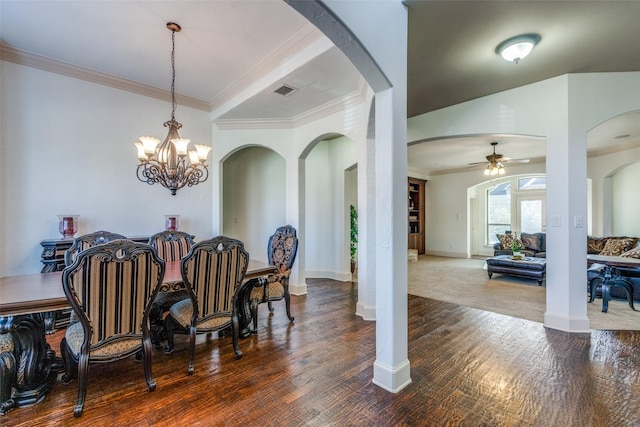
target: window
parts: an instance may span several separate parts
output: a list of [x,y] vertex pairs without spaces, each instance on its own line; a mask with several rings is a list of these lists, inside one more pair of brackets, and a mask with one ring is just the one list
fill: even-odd
[[518,190],[524,190],[522,191],[531,190],[542,190],[546,189],[546,177],[528,177],[524,178],[518,178]]
[[502,234],[511,229],[511,182],[505,182],[492,187],[487,190],[487,234],[486,232],[487,245],[492,245],[498,242],[496,234]]

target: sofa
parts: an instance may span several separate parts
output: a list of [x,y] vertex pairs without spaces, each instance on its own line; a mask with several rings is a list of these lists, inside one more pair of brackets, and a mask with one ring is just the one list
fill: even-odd
[[[587,243],[587,253],[595,255],[616,256],[640,259],[640,238],[636,237],[619,236],[603,237],[588,236]],[[546,257],[546,233],[521,233],[518,238],[522,248],[519,252],[528,257]],[[626,267],[616,267],[622,277],[632,283],[634,290],[632,299],[640,301],[640,268]],[[499,242],[494,245],[494,256],[501,255],[513,255],[512,249],[514,234],[497,234]],[[594,264],[588,269],[587,276],[588,282],[600,276],[603,264]],[[613,287],[611,291],[611,297],[627,299],[625,291],[619,287]]]
[[[537,257],[546,258],[546,233],[521,233],[518,238],[521,248],[520,252],[526,257]],[[510,233],[505,234],[498,234],[496,235],[499,241],[498,243],[494,244],[494,256],[501,255],[513,255],[512,247],[515,235]]]

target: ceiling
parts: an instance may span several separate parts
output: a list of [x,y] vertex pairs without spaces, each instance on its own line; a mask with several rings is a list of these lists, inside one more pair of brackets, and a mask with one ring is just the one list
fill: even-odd
[[[294,121],[330,106],[346,96],[357,96],[362,90],[363,80],[349,61],[322,34],[282,0],[141,1],[59,0],[33,1],[0,0],[0,39],[3,59],[104,82],[163,99],[169,99],[171,36],[165,22],[174,21],[183,27],[176,35],[176,89],[178,104],[210,111],[213,117],[226,120]],[[442,1],[406,0],[409,13],[408,117],[567,73],[640,71],[640,1]],[[544,159],[544,143],[538,139],[509,135],[472,135],[454,139],[428,141],[410,146],[409,167],[435,172],[466,167],[467,163],[480,161],[491,152],[490,141],[499,141],[498,152],[513,158]],[[618,120],[603,126],[589,138],[590,150],[611,149],[612,144],[640,145],[640,121],[635,113],[630,120]],[[517,65],[502,60],[494,51],[498,44],[509,37],[530,32],[541,34],[541,41],[531,54]],[[287,97],[273,93],[282,83],[297,89]],[[630,138],[614,139],[626,133]]]

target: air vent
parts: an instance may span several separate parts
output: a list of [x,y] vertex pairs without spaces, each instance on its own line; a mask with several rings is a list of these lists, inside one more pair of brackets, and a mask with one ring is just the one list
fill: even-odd
[[297,89],[287,85],[284,84],[277,89],[273,92],[284,96],[287,96],[296,91],[297,91]]

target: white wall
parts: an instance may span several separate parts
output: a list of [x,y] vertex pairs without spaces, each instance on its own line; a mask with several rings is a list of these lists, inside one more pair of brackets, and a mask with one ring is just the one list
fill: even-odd
[[[348,223],[348,206],[345,207],[345,169],[357,163],[360,156],[366,156],[366,135],[368,112],[372,94],[368,88],[361,102],[347,104],[342,110],[293,128],[284,126],[276,128],[260,123],[213,124],[213,133],[216,149],[213,162],[220,169],[216,172],[226,185],[226,162],[236,153],[244,151],[246,147],[258,145],[272,150],[285,160],[286,183],[273,198],[286,207],[285,221],[297,228],[299,240],[298,254],[291,283],[293,293],[306,293],[305,277],[326,277],[341,280],[350,280],[348,237],[344,230]],[[246,236],[245,245],[251,248],[261,248],[266,245],[263,235],[270,236],[274,229],[270,226]],[[227,198],[225,195],[223,206],[215,206],[216,189],[214,185],[213,227],[220,223],[221,229],[227,230]],[[272,184],[268,181],[263,181],[250,191],[254,198]],[[341,134],[346,136],[324,142],[325,137]],[[261,255],[254,249],[256,260]],[[247,216],[255,214],[246,212]],[[237,216],[246,214],[239,212]]]
[[267,247],[269,238],[277,228],[286,224],[285,203],[283,199],[284,188],[286,184],[285,167],[285,160],[272,150],[262,147],[249,147],[238,151],[225,160],[223,168],[223,223],[222,234],[243,241],[251,259],[255,259],[264,262],[268,262]]
[[[469,257],[472,251],[468,244],[470,231],[467,189],[487,181],[481,169],[472,169],[464,172],[434,175],[430,177],[426,184],[426,254],[463,258]],[[539,174],[545,172],[545,163],[532,163],[519,165],[509,165],[506,169],[508,173],[501,177],[500,182],[509,176],[524,174]],[[476,207],[479,211],[476,216],[480,222],[483,218],[484,198],[478,194]],[[484,242],[484,231],[481,227],[477,227],[478,231],[477,239],[479,246]],[[493,254],[493,249],[480,246],[478,253],[484,255]]]
[[[66,213],[79,214],[79,235],[103,229],[131,236],[149,235],[164,229],[164,214],[180,214],[180,229],[194,234],[197,240],[211,235],[211,193],[212,179],[195,187],[182,189],[173,197],[167,189],[157,185],[151,186],[136,180],[137,153],[133,144],[140,135],[153,135],[163,140],[168,132],[162,124],[170,118],[172,104],[103,86],[3,61],[1,80],[2,93],[1,106],[3,124],[0,145],[2,213],[0,227],[0,276],[40,272],[41,239],[59,238],[57,215]],[[184,125],[180,135],[197,143],[211,144],[211,130],[207,113],[178,106],[175,118]]]
[[640,162],[624,167],[612,177],[612,205],[613,223],[612,234],[616,236],[632,236],[636,237],[640,236],[640,195],[639,187],[640,181]]
[[349,138],[342,137],[337,139],[319,142],[307,156],[305,169],[306,173],[306,241],[305,245],[307,258],[306,271],[307,277],[319,277],[332,278],[340,280],[350,280],[348,244],[349,236],[345,229],[348,218],[348,205],[345,207],[345,170],[356,162],[356,146]]
[[[616,172],[622,172],[625,167],[640,162],[640,147],[612,153],[588,158],[587,174],[592,181],[593,202],[592,217],[592,235],[597,236],[621,235],[622,230],[627,230],[630,236],[640,236],[640,227],[636,218],[640,208],[637,186],[640,181],[637,172],[637,166],[623,174],[631,180],[616,178]],[[619,216],[613,217],[613,210],[618,212]],[[616,182],[617,191],[613,187],[613,182]],[[614,192],[618,194],[617,198],[612,197]]]
[[[636,163],[626,167],[632,161],[640,161],[640,148],[636,148],[588,158],[588,178],[592,179],[593,221],[592,234],[596,236],[615,235],[625,235],[636,236],[640,235],[640,227],[637,212],[640,212],[640,194],[636,188],[640,179],[640,164]],[[465,258],[470,254],[466,250],[469,233],[466,199],[467,189],[486,182],[481,169],[464,172],[435,175],[431,176],[427,184],[426,253],[434,255]],[[477,228],[477,252],[470,248],[470,253],[488,256],[493,255],[493,247],[482,245],[485,240],[483,224],[485,203],[484,192],[478,192],[476,205],[479,224]],[[533,163],[525,165],[508,165],[507,174],[496,181],[501,182],[513,175],[545,173],[546,163]],[[611,220],[614,234],[603,232],[602,204],[613,204],[614,216]],[[605,180],[612,176],[612,186],[613,198],[602,194]]]

